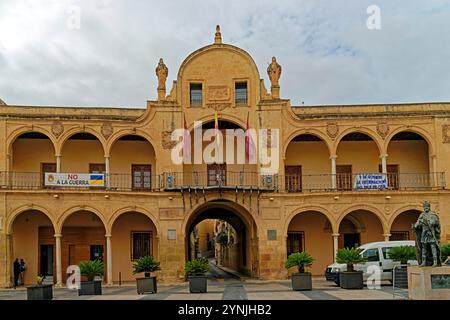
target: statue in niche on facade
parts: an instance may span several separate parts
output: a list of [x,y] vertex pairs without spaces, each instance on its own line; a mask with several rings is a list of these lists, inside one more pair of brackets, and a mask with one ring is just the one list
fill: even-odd
[[431,211],[431,207],[429,201],[424,201],[423,206],[423,210],[415,224],[411,225],[416,237],[416,241],[417,259],[420,266],[431,266],[436,267],[441,265],[441,258],[440,243],[441,229],[439,217],[435,212]]
[[269,65],[267,69],[267,73],[271,82],[271,87],[279,87],[279,81],[281,74],[282,70],[281,66],[277,63],[276,58],[277,57],[272,57],[272,61]]

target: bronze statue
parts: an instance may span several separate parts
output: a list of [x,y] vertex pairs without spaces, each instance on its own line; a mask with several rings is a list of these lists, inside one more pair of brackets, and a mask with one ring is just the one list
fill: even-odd
[[155,71],[158,79],[158,89],[164,89],[165,91],[165,84],[168,74],[168,69],[166,65],[164,63],[162,58],[160,58],[158,65]]
[[272,57],[272,61],[269,65],[267,69],[267,73],[271,82],[271,86],[274,87],[278,87],[279,85],[279,80],[281,75],[282,69],[280,65],[277,62],[275,57]]
[[438,215],[435,212],[431,211],[430,203],[428,201],[424,201],[423,206],[424,211],[420,215],[416,223],[411,226],[416,236],[416,241],[417,259],[421,267],[422,266],[431,266],[435,267],[441,265],[440,238],[441,229]]

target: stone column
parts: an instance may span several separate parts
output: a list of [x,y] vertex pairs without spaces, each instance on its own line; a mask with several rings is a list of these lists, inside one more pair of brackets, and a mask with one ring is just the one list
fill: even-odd
[[332,189],[336,190],[337,188],[336,170],[336,161],[337,157],[338,156],[334,155],[330,157],[331,161],[331,171],[332,185]]
[[386,174],[387,172],[387,159],[388,155],[387,154],[384,154],[380,155],[380,157],[382,164],[381,163],[382,169],[382,173]]
[[111,239],[112,235],[111,234],[107,234],[105,235],[106,239],[106,250],[107,278],[107,284],[109,285],[113,285],[113,284],[112,275],[113,277],[112,268],[112,250]]
[[382,236],[384,237],[384,241],[390,241],[390,238],[391,234],[387,233],[389,234],[383,234]]
[[4,258],[5,264],[5,268],[4,272],[5,272],[4,286],[7,287],[11,287],[12,281],[11,282],[12,277],[13,261],[13,254],[12,239],[13,235],[11,234],[5,234],[5,260]]
[[333,255],[334,253],[333,261],[336,262],[336,257],[338,249],[338,239],[339,235],[337,232],[336,234],[332,234],[333,240]]
[[105,156],[105,175],[106,187],[109,188],[110,188],[110,156]]
[[56,172],[59,173],[61,172],[61,155],[56,155]]
[[430,156],[431,160],[432,168],[432,172],[429,177],[433,179],[433,181],[431,185],[433,187],[438,188],[440,184],[439,182],[440,177],[438,173],[437,172],[437,156],[434,154]]
[[62,287],[62,272],[61,253],[61,242],[62,234],[55,234],[54,237],[55,237],[56,251],[56,279],[57,277],[56,286],[58,287]]

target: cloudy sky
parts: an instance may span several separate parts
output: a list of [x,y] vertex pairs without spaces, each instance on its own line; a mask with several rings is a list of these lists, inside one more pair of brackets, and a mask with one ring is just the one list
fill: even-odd
[[[174,79],[182,61],[190,52],[213,42],[215,25],[221,24],[223,42],[241,47],[252,55],[268,88],[269,83],[265,69],[274,54],[284,69],[280,82],[282,98],[290,98],[294,105],[352,104],[450,101],[450,0],[319,0],[277,1],[172,0],[134,1],[116,0],[0,0],[0,98],[10,105],[98,106],[144,107],[146,100],[156,98],[157,81],[154,70],[159,58],[163,57],[169,69],[168,88]],[[380,8],[381,30],[367,29],[367,7],[375,4]],[[80,24],[77,29],[78,11]]]

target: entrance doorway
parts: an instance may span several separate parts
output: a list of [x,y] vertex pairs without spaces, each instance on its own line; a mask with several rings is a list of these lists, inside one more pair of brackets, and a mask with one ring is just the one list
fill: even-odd
[[40,270],[39,274],[45,276],[53,276],[53,245],[41,245],[40,248]]
[[358,233],[348,233],[344,234],[344,248],[350,248],[359,247],[360,245],[360,234]]

